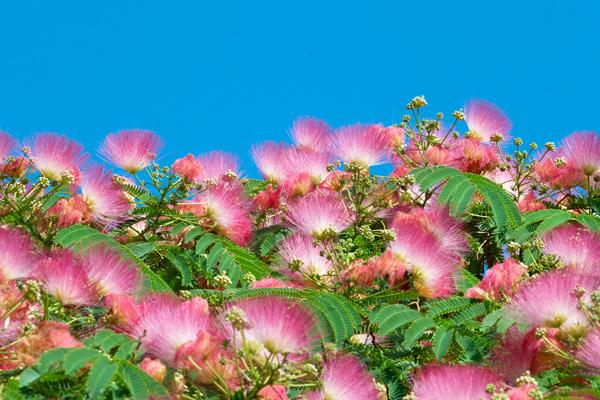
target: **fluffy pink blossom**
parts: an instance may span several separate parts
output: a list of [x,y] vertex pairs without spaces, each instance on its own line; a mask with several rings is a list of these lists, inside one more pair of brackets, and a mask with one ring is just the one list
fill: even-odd
[[[0,327],[0,346],[4,347],[9,345],[16,340],[22,335],[23,329],[26,325],[36,321],[33,311],[37,311],[39,314],[43,314],[42,307],[38,304],[22,299],[23,293],[19,289],[15,280],[0,282],[0,312],[4,317]],[[3,358],[5,357],[0,356],[0,370],[3,369]]]
[[252,222],[249,217],[250,203],[244,196],[242,186],[222,182],[218,184],[210,187],[201,193],[188,203],[182,203],[180,209],[188,210],[204,218],[209,220],[210,224],[214,225],[214,229],[221,234],[240,245],[245,245],[249,242],[252,232]]
[[364,168],[380,164],[385,160],[388,150],[388,140],[380,131],[384,128],[380,125],[369,125],[355,124],[339,128],[335,133],[332,142],[333,151],[336,157],[347,163],[356,164]]
[[563,140],[560,150],[560,154],[564,155],[567,159],[572,160],[575,166],[586,176],[592,176],[600,171],[600,134],[592,131],[580,131],[573,133]]
[[288,149],[285,143],[278,143],[270,141],[252,147],[252,156],[257,167],[265,179],[275,182],[279,182],[287,177],[286,164],[286,157]]
[[35,270],[39,257],[36,253],[32,242],[28,234],[19,228],[11,228],[7,226],[0,226],[0,280],[10,280],[22,278],[29,278],[35,276]]
[[0,130],[0,162],[7,158],[14,147],[16,143],[16,140],[6,132]]
[[489,299],[498,301],[503,299],[503,296],[511,296],[517,284],[527,272],[527,268],[518,261],[512,258],[509,258],[502,263],[495,265],[487,271],[484,277],[477,286],[470,288],[464,295],[469,298]]
[[289,148],[284,155],[283,165],[279,165],[278,167],[285,170],[284,174],[284,178],[288,178],[303,173],[308,174],[315,185],[320,183],[328,174],[329,155],[323,152],[300,150],[302,149]]
[[488,171],[492,171],[498,166],[499,160],[499,155],[496,147],[491,144],[481,142],[474,138],[462,138],[457,141],[452,148],[452,158],[451,165],[464,172],[469,172],[479,174]]
[[259,399],[266,400],[288,400],[288,398],[285,386],[281,385],[270,385],[262,388],[258,393]]
[[131,209],[132,205],[119,185],[113,181],[111,170],[106,171],[104,167],[96,165],[89,168],[84,174],[80,186],[83,199],[89,207],[91,213],[94,220],[103,223],[122,220],[127,217],[128,211]]
[[306,396],[308,400],[375,400],[379,398],[379,392],[376,387],[372,376],[365,368],[357,357],[349,354],[337,354],[328,359],[324,362],[322,376],[322,390],[310,392]]
[[60,180],[63,175],[72,175],[75,169],[79,169],[87,157],[82,152],[82,146],[78,143],[64,136],[59,135],[55,133],[39,133],[33,140],[30,157],[35,167],[44,177],[55,180]]
[[25,172],[29,164],[29,160],[23,156],[19,156],[18,158],[12,159],[7,160],[4,165],[0,165],[0,174],[15,178],[21,177]]
[[419,225],[394,227],[395,235],[394,241],[390,243],[390,248],[394,256],[405,263],[407,271],[411,274],[413,285],[422,296],[430,298],[450,296],[455,291],[454,276],[458,268],[457,259],[444,251],[433,234],[427,231]]
[[155,380],[162,383],[166,377],[167,371],[167,367],[159,360],[146,357],[140,362],[139,367]]
[[486,387],[490,384],[496,384],[501,382],[501,377],[485,367],[470,365],[438,365],[435,364],[422,367],[414,376],[411,388],[417,400],[471,400],[490,399],[490,394],[486,392]]
[[329,233],[339,233],[348,227],[353,221],[354,217],[354,213],[348,209],[341,198],[335,194],[324,192],[314,192],[306,196],[298,199],[288,204],[287,217],[290,223],[297,228],[299,232],[317,238]]
[[179,176],[188,182],[193,182],[197,181],[201,178],[203,171],[203,167],[200,161],[195,158],[192,154],[189,154],[184,157],[178,159],[174,162],[172,166],[172,170],[175,175]]
[[291,288],[298,286],[292,282],[270,277],[266,277],[251,283],[250,286],[252,288]]
[[198,179],[200,181],[204,181],[208,180],[217,182],[222,180],[229,181],[235,177],[239,177],[241,174],[236,156],[222,151],[214,151],[205,153],[198,156],[197,159],[203,167],[203,171]]
[[305,172],[301,172],[287,177],[280,185],[283,189],[286,195],[288,200],[303,196],[310,192],[314,187],[315,181],[309,174]]
[[584,177],[582,173],[577,167],[573,160],[562,158],[545,157],[544,159],[534,164],[533,169],[534,175],[543,183],[554,189],[569,189],[582,183]]
[[388,249],[379,256],[372,257],[366,262],[362,260],[356,261],[347,269],[343,273],[342,280],[348,283],[353,283],[363,287],[372,287],[376,279],[382,279],[387,280],[388,285],[392,287],[403,282],[406,271],[405,263],[394,255],[392,251]]
[[600,374],[600,329],[597,328],[587,334],[576,353],[576,358],[583,363],[586,369]]
[[181,356],[183,346],[187,345],[186,351],[193,345],[196,351],[205,350],[206,356],[214,346],[213,340],[217,339],[209,312],[207,301],[197,297],[184,301],[168,294],[154,294],[143,299],[141,303],[132,305],[128,302],[120,301],[112,304],[117,313],[124,312],[126,317],[122,329],[132,337],[140,339],[142,348],[148,353],[160,359],[167,364],[174,365],[184,361]]
[[539,274],[526,283],[521,285],[518,291],[512,297],[512,303],[507,306],[507,310],[515,319],[532,327],[556,327],[569,332],[574,335],[579,334],[589,325],[586,316],[578,307],[578,300],[574,293],[575,288],[585,289],[588,299],[590,293],[597,289],[599,284],[598,278],[579,274],[575,269],[560,269]]
[[331,127],[326,122],[310,117],[303,117],[294,121],[290,134],[294,142],[299,148],[320,152],[327,152],[329,147],[332,131]]
[[58,348],[72,348],[83,347],[82,343],[72,335],[69,325],[63,322],[51,321],[42,321],[35,331],[23,338],[17,345],[14,354],[21,364],[30,366],[34,365],[42,354],[51,349]]
[[95,285],[98,293],[103,296],[108,295],[127,295],[136,294],[141,290],[142,282],[142,277],[138,267],[131,261],[125,259],[115,250],[110,248],[105,245],[100,244],[89,248],[82,252],[80,256],[84,264],[84,268],[87,274],[89,281]]
[[547,233],[542,238],[544,245],[544,251],[549,254],[553,254],[559,257],[567,266],[571,266],[581,270],[588,274],[600,276],[600,234],[592,232],[576,224],[567,224],[558,227]]
[[57,217],[58,227],[65,227],[79,223],[89,223],[92,219],[92,212],[88,204],[81,195],[76,195],[70,198],[63,198],[57,201],[57,203],[50,207],[46,213],[48,217]]
[[546,205],[542,202],[538,200],[533,191],[528,191],[526,195],[522,197],[517,203],[518,208],[522,213],[535,211],[545,209]]
[[314,239],[310,236],[299,234],[295,234],[285,238],[279,245],[281,259],[287,264],[294,263],[299,263],[299,271],[304,274],[309,275],[326,275],[332,266],[331,261],[320,254],[321,249],[313,244]]
[[275,189],[272,184],[268,184],[264,190],[256,194],[253,200],[253,206],[260,211],[265,211],[270,209],[275,210],[279,209],[280,205],[281,197],[281,186]]
[[499,133],[508,139],[508,134],[512,128],[511,122],[497,106],[487,101],[483,100],[472,99],[465,105],[464,110],[465,120],[471,136],[478,138],[483,141],[488,142],[491,140],[492,136]]
[[87,305],[92,304],[97,300],[98,296],[93,287],[88,280],[83,263],[68,250],[58,250],[51,253],[38,264],[38,275],[46,291],[58,299],[62,304],[69,305]]
[[113,164],[122,169],[131,173],[135,173],[149,166],[156,157],[158,152],[162,146],[162,142],[159,136],[148,130],[132,129],[130,130],[123,130],[116,133],[107,135],[100,148],[100,154]]
[[[298,304],[287,299],[276,297],[261,297],[259,298],[247,299],[230,303],[229,308],[236,307],[243,311],[249,324],[244,330],[243,339],[248,346],[267,352],[271,354],[285,354],[302,355],[307,353],[317,337],[315,321],[309,311]],[[230,329],[231,335],[239,335],[239,332]],[[240,337],[238,343],[242,342]]]

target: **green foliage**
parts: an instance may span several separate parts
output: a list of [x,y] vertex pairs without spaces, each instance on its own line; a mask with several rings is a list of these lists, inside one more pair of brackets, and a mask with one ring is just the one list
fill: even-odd
[[50,350],[43,354],[35,365],[24,370],[19,377],[19,393],[28,398],[35,398],[40,395],[44,396],[65,391],[64,398],[83,398],[90,399],[113,398],[117,396],[130,396],[135,399],[147,399],[149,395],[166,396],[168,391],[134,364],[140,359],[136,343],[132,341],[125,335],[108,330],[101,330],[94,336],[83,341],[86,347],[74,348],[58,348]]

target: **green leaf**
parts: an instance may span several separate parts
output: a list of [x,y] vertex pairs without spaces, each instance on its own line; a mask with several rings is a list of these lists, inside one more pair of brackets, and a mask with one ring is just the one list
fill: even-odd
[[216,237],[214,234],[210,233],[206,233],[196,242],[195,251],[197,255],[203,254],[210,245],[212,245]]
[[504,314],[504,312],[502,309],[498,309],[486,315],[482,321],[480,328],[481,331],[484,332],[492,328]]
[[191,286],[192,282],[192,270],[188,264],[183,258],[169,250],[165,251],[165,256],[170,262],[180,273],[181,281],[182,286]]
[[417,311],[410,308],[404,305],[398,304],[391,305],[387,305],[372,313],[369,319],[373,323],[377,324],[379,327],[379,333],[382,335],[387,335],[393,332],[399,328],[420,318],[421,314]]
[[88,363],[93,361],[103,355],[95,350],[88,348],[82,347],[84,348],[76,348],[71,350],[64,356],[63,361],[64,370],[67,375],[71,375],[83,367]]
[[163,396],[167,396],[168,394],[167,390],[138,367],[129,363],[122,363],[120,370],[120,374],[134,400],[143,400],[147,399],[152,395]]
[[580,214],[577,219],[579,222],[588,227],[591,231],[596,232],[600,232],[600,218],[596,216],[588,214]]
[[29,367],[22,372],[19,377],[19,387],[23,388],[29,385],[39,379],[41,375],[34,367]]
[[492,209],[493,217],[497,228],[502,231],[507,228],[511,231],[519,227],[522,223],[521,215],[513,199],[502,187],[488,179],[479,175],[467,173],[465,175],[478,191],[485,199]]
[[86,383],[86,393],[92,398],[99,398],[113,378],[118,369],[118,364],[111,362],[107,357],[101,356],[94,364],[89,373]]
[[457,312],[463,309],[471,304],[471,300],[467,298],[454,296],[449,298],[430,302],[428,307],[430,307],[427,315],[433,318],[443,315]]
[[156,251],[156,247],[153,243],[147,242],[136,242],[134,243],[130,243],[125,246],[129,251],[137,257],[141,259],[152,252]]
[[410,349],[415,345],[418,339],[424,335],[427,330],[435,326],[435,323],[433,319],[428,317],[421,317],[415,321],[408,327],[404,333],[404,340],[402,344],[405,348]]
[[184,243],[189,243],[206,232],[203,229],[198,227],[194,227],[188,232],[186,234],[184,238]]
[[432,350],[437,359],[441,360],[447,352],[447,351],[452,340],[454,334],[454,330],[450,329],[447,329],[444,325],[439,325],[433,337],[432,344]]
[[470,320],[473,320],[485,314],[488,311],[483,303],[476,303],[471,305],[467,308],[463,310],[451,319],[452,323],[457,326],[461,325]]

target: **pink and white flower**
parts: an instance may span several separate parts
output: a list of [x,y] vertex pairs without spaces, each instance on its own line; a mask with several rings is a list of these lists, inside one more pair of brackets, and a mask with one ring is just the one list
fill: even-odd
[[16,143],[16,140],[6,132],[0,130],[0,161],[6,160],[10,154]]
[[479,139],[485,142],[491,141],[492,136],[496,134],[500,134],[507,138],[512,126],[511,122],[497,106],[490,102],[483,100],[471,99],[464,107],[465,121],[469,130],[470,135]]
[[11,228],[7,226],[0,226],[0,280],[9,280],[34,277],[36,267],[39,257],[35,251],[34,246],[29,235],[19,228]]
[[172,170],[174,174],[181,177],[187,182],[194,182],[198,181],[201,177],[204,169],[200,161],[195,158],[192,154],[189,154],[184,157],[178,159],[174,162],[172,166]]
[[303,117],[294,121],[290,134],[295,144],[301,149],[320,152],[328,152],[332,133],[332,129],[326,122],[310,117]]
[[527,267],[513,258],[509,258],[502,263],[495,265],[487,271],[484,277],[478,284],[478,285],[467,290],[465,297],[500,301],[505,296],[513,296],[514,290],[518,283],[527,273]]
[[501,377],[495,373],[484,367],[471,365],[427,365],[418,370],[413,378],[412,387],[412,393],[417,400],[471,400],[490,399],[490,394],[486,391],[487,385],[501,383]]
[[134,129],[129,130],[123,130],[113,134],[109,134],[104,140],[100,149],[100,154],[114,165],[130,173],[136,173],[150,165],[156,157],[158,152],[162,146],[162,142],[159,136],[148,130]]
[[544,251],[549,254],[552,254],[558,257],[568,266],[574,267],[585,273],[593,275],[600,276],[600,235],[575,224],[567,224],[558,227],[542,236],[544,243]]
[[279,182],[287,177],[286,164],[286,157],[288,149],[285,143],[278,143],[270,141],[252,147],[252,156],[257,167],[265,179],[275,182]]
[[281,259],[287,264],[299,263],[299,271],[304,274],[309,275],[326,275],[333,265],[330,260],[320,254],[321,250],[313,243],[314,239],[310,236],[299,234],[293,234],[282,241],[279,246]]
[[370,125],[354,124],[337,129],[332,140],[332,146],[334,155],[343,161],[350,164],[356,164],[362,168],[366,168],[383,163],[386,157],[388,150],[388,140],[381,132],[384,126],[378,125]]
[[82,153],[82,146],[78,143],[64,136],[59,135],[55,133],[39,133],[33,140],[30,157],[31,160],[36,169],[45,177],[54,180],[61,180],[62,176],[75,174],[88,156]]
[[46,291],[58,299],[62,304],[69,305],[89,305],[94,303],[99,298],[93,287],[88,280],[82,261],[76,257],[68,250],[59,250],[51,253],[38,264],[38,275]]
[[308,400],[375,400],[379,398],[379,391],[375,385],[373,377],[365,368],[357,357],[349,354],[337,354],[328,359],[324,362],[322,374],[322,390],[310,392],[306,396]]
[[594,175],[600,171],[600,134],[592,131],[578,131],[565,138],[560,149],[560,154],[565,156],[567,159],[572,160],[574,164],[584,175],[589,177]]
[[236,156],[222,151],[212,151],[198,156],[197,159],[202,166],[203,170],[197,180],[201,182],[204,181],[212,181],[217,182],[222,180],[229,181],[235,177],[239,177],[241,174]]
[[113,181],[112,172],[106,170],[101,166],[96,165],[88,169],[84,174],[80,186],[83,198],[88,206],[93,217],[97,221],[103,223],[122,220],[126,217],[132,205],[119,185]]
[[596,373],[600,373],[600,329],[597,328],[587,334],[576,353],[576,358],[581,361],[585,368]]
[[331,233],[335,234],[339,233],[350,226],[354,218],[354,213],[348,209],[343,200],[336,193],[318,192],[314,192],[306,196],[299,198],[289,204],[286,215],[290,223],[297,228],[300,233],[318,238]]

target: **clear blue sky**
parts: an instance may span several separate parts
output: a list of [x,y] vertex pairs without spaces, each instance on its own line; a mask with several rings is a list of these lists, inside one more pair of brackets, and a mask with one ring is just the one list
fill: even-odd
[[238,153],[247,172],[255,174],[249,154],[250,144],[269,139],[284,140],[294,117],[311,114],[337,126],[358,121],[392,123],[402,118],[404,104],[415,95],[425,94],[433,111],[452,112],[471,96],[489,99],[502,107],[514,122],[513,134],[528,139],[559,139],[573,130],[600,129],[600,58],[599,1],[459,1],[210,1],[17,1],[0,2],[0,127],[21,139],[37,131],[58,131],[76,138],[92,151],[106,133],[125,128],[152,128],[167,140],[162,161],[169,162],[180,155],[218,149]]

